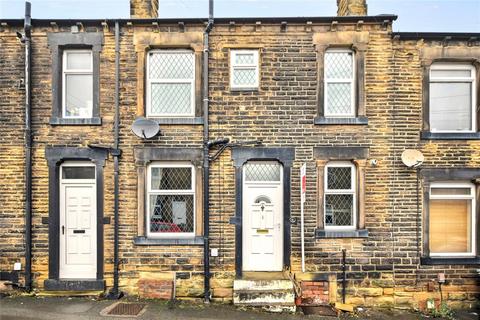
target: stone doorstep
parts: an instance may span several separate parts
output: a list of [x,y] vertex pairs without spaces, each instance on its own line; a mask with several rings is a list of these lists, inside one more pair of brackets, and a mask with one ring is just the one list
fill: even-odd
[[269,290],[258,292],[260,291],[249,291],[244,290],[240,291],[234,291],[233,295],[234,303],[237,304],[242,304],[255,305],[259,303],[268,305],[271,304],[294,304],[295,300],[295,294],[293,290]]
[[41,297],[69,297],[67,296],[76,297],[86,297],[90,296],[94,297],[98,297],[104,294],[104,291],[56,291],[46,290],[42,290],[37,293],[34,295]]
[[293,290],[293,283],[289,280],[234,280],[233,287],[233,291],[244,290],[252,291],[285,290]]

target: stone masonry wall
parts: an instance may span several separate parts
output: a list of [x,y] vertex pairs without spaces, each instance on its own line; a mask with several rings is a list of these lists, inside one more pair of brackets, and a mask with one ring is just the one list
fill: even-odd
[[23,235],[24,225],[24,162],[24,111],[25,107],[24,88],[20,81],[24,76],[24,67],[23,63],[24,51],[15,34],[16,29],[8,30],[0,29],[0,162],[0,230],[0,271],[12,272],[14,263],[21,262],[24,267],[24,239]]
[[[365,57],[366,109],[369,125],[314,125],[313,120],[317,114],[317,56],[312,39],[314,33],[331,33],[329,24],[289,24],[284,32],[279,24],[239,23],[235,25],[217,24],[211,34],[209,90],[210,106],[210,139],[228,137],[233,142],[261,139],[267,147],[295,147],[295,157],[291,182],[291,216],[300,220],[299,167],[305,162],[307,166],[307,196],[305,206],[306,268],[308,273],[341,275],[342,248],[347,252],[347,302],[358,305],[422,307],[427,298],[439,299],[438,287],[432,284],[439,272],[446,273],[447,283],[443,289],[453,306],[468,306],[478,302],[479,279],[475,266],[420,266],[418,254],[422,227],[421,219],[417,224],[416,171],[404,168],[399,157],[405,148],[419,149],[426,155],[425,167],[459,167],[478,168],[480,164],[480,143],[475,141],[431,141],[418,139],[421,128],[421,88],[422,76],[419,57],[422,42],[411,41],[396,43],[391,39],[391,27],[384,28],[379,24],[364,24],[362,28],[370,34]],[[123,152],[120,162],[120,289],[128,294],[166,298],[173,282],[179,298],[196,299],[203,296],[203,247],[199,245],[135,245],[133,240],[138,234],[137,171],[133,149],[143,147],[202,148],[202,125],[160,125],[163,135],[144,142],[131,132],[131,124],[137,115],[137,56],[134,45],[134,30],[153,32],[178,32],[178,25],[145,26],[134,25],[121,27],[120,60],[120,147]],[[100,66],[100,102],[101,126],[49,126],[52,104],[51,71],[52,56],[47,44],[47,32],[70,30],[51,27],[35,27],[33,31],[32,97],[34,146],[33,169],[33,260],[34,286],[41,291],[48,274],[48,225],[42,223],[42,217],[48,217],[48,169],[45,157],[45,146],[66,146],[85,147],[89,144],[113,145],[114,97],[114,28],[106,29],[90,25],[105,34]],[[14,262],[23,261],[23,91],[16,86],[23,72],[23,48],[15,37],[15,27],[2,28],[0,34],[0,182],[1,220],[0,271],[11,270]],[[369,146],[370,159],[378,159],[378,166],[367,165],[365,197],[366,205],[365,225],[369,232],[368,238],[340,239],[313,239],[317,223],[317,170],[312,148],[321,146]],[[219,249],[219,257],[211,257],[212,278],[211,284],[214,301],[231,302],[235,267],[235,228],[228,220],[235,215],[235,177],[231,154],[228,149],[212,164],[210,179],[210,247]],[[260,48],[260,87],[258,91],[232,92],[229,88],[229,49]],[[113,223],[104,225],[105,273],[107,287],[111,287],[113,270]],[[110,156],[105,165],[104,213],[113,220],[113,163]],[[300,223],[292,225],[292,272],[300,274]],[[339,24],[338,31],[356,32],[357,24]],[[203,31],[203,25],[186,25],[188,31]]]

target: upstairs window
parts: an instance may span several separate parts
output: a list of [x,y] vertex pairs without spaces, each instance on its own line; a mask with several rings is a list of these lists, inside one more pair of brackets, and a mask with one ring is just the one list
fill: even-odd
[[259,65],[258,50],[231,50],[230,63],[231,68],[230,73],[230,85],[231,89],[257,89],[259,85]]
[[175,238],[186,237],[193,237],[195,234],[195,169],[191,164],[185,163],[153,163],[148,167],[147,210],[147,221],[149,221],[147,228],[147,236],[152,237],[171,237]]
[[146,115],[150,117],[194,117],[195,105],[195,59],[193,51],[179,50],[153,50],[148,53],[147,64],[147,87],[146,98],[147,102]]
[[340,230],[353,230],[356,226],[356,176],[354,163],[348,162],[342,162],[330,162],[325,166],[324,195],[324,220],[325,229]]
[[93,111],[93,59],[91,50],[66,50],[63,52],[62,81],[62,95],[63,99],[62,108],[62,118],[91,118]]
[[355,86],[354,75],[355,73],[354,54],[352,50],[340,49],[330,49],[325,52],[324,75],[324,117],[355,117]]
[[475,186],[471,183],[432,183],[430,189],[429,212],[429,244],[430,256],[449,256],[453,257],[470,256],[475,256],[475,240],[477,222],[475,220]]
[[430,83],[429,106],[430,130],[433,132],[476,132],[475,87],[475,69],[473,65],[469,64],[435,63],[430,67]]

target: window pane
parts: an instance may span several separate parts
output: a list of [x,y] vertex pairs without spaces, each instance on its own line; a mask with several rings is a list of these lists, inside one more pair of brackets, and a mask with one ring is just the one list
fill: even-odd
[[430,83],[430,125],[432,130],[471,130],[472,120],[471,83]]
[[65,77],[65,99],[66,103],[65,110],[65,116],[90,118],[92,117],[93,97],[93,88],[92,75],[87,75],[67,74]]
[[443,77],[441,78],[448,77],[455,77],[470,78],[471,76],[471,71],[469,70],[431,70],[431,77]]
[[173,233],[186,232],[194,232],[194,195],[150,195],[150,206],[149,210],[150,218],[150,232],[154,233],[175,232]]
[[351,167],[327,167],[327,188],[332,190],[333,189],[345,189],[349,190],[352,189],[352,172]]
[[151,167],[151,186],[152,190],[192,190],[192,169],[189,167],[179,167],[175,168],[169,167],[164,167],[160,168],[156,167]]
[[471,195],[471,189],[469,188],[432,188],[431,191],[431,195]]
[[351,83],[327,83],[327,104],[326,108],[327,114],[337,114],[339,115],[346,114],[348,115],[352,113],[352,98]]
[[325,55],[325,79],[349,79],[353,78],[353,56],[352,52],[327,52]]
[[149,75],[151,79],[193,79],[194,75],[194,54],[189,52],[167,53],[160,53],[151,53],[149,63]]
[[91,166],[80,166],[76,167],[70,166],[65,166],[63,167],[62,168],[62,179],[95,179],[95,167]]
[[233,69],[233,84],[239,86],[249,86],[247,85],[255,86],[256,84],[256,73],[255,68],[244,68],[240,69]]
[[430,253],[465,253],[471,251],[471,216],[472,204],[471,200],[438,200],[430,200],[429,229]]
[[92,58],[91,53],[90,51],[87,51],[83,52],[67,52],[67,69],[71,70],[74,69],[91,70],[92,68]]
[[192,113],[192,83],[152,83],[151,88],[151,113],[158,114],[188,114]]
[[245,181],[280,181],[280,164],[276,163],[248,163],[244,165],[245,175]]
[[353,195],[348,195],[326,194],[325,197],[325,226],[352,226],[353,224],[352,218],[353,214]]
[[252,53],[236,53],[235,56],[235,65],[246,65],[250,64],[250,65],[254,63],[254,54]]

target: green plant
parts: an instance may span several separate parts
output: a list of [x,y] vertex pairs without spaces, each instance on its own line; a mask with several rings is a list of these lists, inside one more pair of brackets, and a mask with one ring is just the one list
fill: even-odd
[[436,318],[441,318],[454,320],[455,319],[453,310],[448,306],[446,302],[442,302],[439,306],[438,308],[434,308],[430,311],[430,315]]

